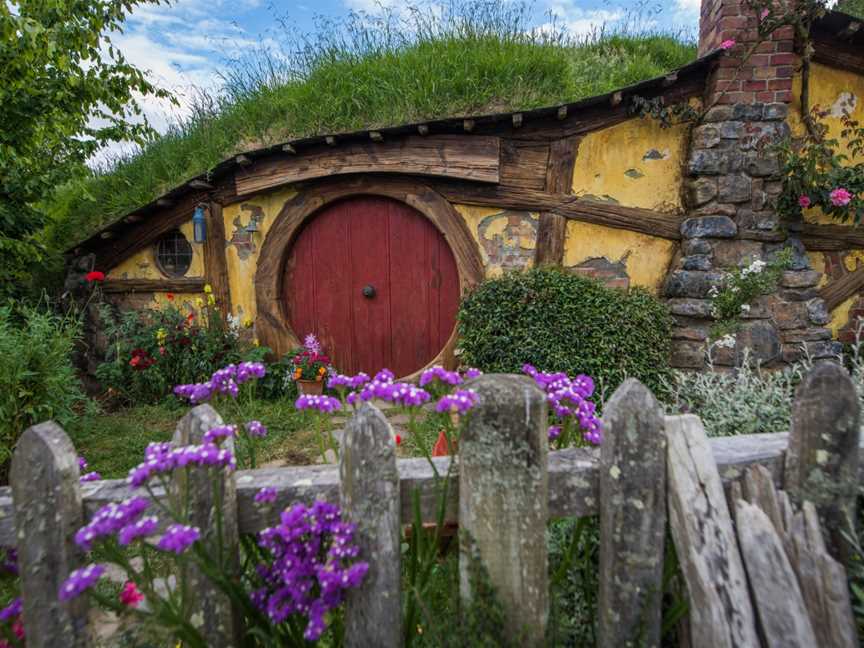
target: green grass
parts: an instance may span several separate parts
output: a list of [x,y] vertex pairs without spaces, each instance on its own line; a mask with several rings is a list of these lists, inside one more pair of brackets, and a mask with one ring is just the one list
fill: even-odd
[[[87,459],[90,470],[100,472],[104,478],[121,478],[126,476],[129,470],[143,460],[144,450],[149,443],[170,440],[178,421],[189,410],[181,405],[166,404],[134,407],[113,412],[81,417],[66,428],[79,455]],[[308,416],[296,411],[290,401],[254,401],[244,408],[245,416],[241,419],[228,412],[223,413],[226,421],[258,419],[268,427],[269,434],[259,445],[258,464],[279,460],[294,465],[306,465],[314,463],[317,458],[317,437]]]
[[61,188],[47,207],[53,221],[47,236],[54,249],[64,249],[106,223],[146,203],[189,178],[203,172],[234,153],[308,135],[376,127],[451,116],[532,108],[578,100],[661,74],[693,60],[696,46],[670,35],[639,32],[635,34],[602,34],[576,41],[560,30],[532,31],[525,6],[470,1],[435,15],[431,10],[415,9],[409,18],[353,16],[341,24],[323,26],[317,35],[284,34],[285,52],[257,51],[230,65],[224,73],[224,87],[218,95],[201,94],[190,117],[147,145],[140,154],[115,160],[106,171],[87,174]]

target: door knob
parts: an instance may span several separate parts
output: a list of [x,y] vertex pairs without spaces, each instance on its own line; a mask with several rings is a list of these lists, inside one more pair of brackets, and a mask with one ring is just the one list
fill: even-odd
[[375,287],[370,284],[363,287],[361,291],[364,297],[370,299],[374,297],[376,293]]

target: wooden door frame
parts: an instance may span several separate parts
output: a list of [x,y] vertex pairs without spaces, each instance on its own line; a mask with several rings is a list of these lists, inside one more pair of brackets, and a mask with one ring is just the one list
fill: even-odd
[[[455,258],[460,286],[460,298],[471,290],[485,277],[479,246],[471,234],[464,219],[445,198],[421,182],[406,178],[382,178],[374,176],[364,176],[350,179],[342,178],[320,182],[301,188],[298,194],[286,201],[269,230],[259,255],[255,279],[255,289],[257,310],[256,331],[261,343],[269,347],[279,356],[300,345],[300,340],[288,323],[287,309],[283,297],[285,266],[291,247],[305,222],[324,207],[336,201],[354,196],[369,195],[387,197],[406,204],[419,212],[430,221],[443,236]],[[444,347],[427,366],[438,364],[449,366],[455,364],[454,350],[457,337],[456,326]],[[417,373],[402,378],[412,379]]]

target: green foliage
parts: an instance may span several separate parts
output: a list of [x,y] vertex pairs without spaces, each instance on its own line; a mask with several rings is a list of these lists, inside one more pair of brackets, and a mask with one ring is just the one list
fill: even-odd
[[97,377],[110,394],[125,403],[155,403],[171,395],[174,385],[206,381],[213,372],[223,366],[243,360],[261,360],[268,349],[253,346],[243,341],[236,321],[223,319],[222,312],[212,305],[203,305],[197,310],[184,311],[170,304],[164,309],[116,312],[104,305],[100,310],[101,327],[109,342],[106,360],[96,370]]
[[462,363],[491,372],[520,372],[523,364],[530,363],[544,371],[563,371],[571,375],[585,373],[594,377],[602,401],[604,393],[609,394],[627,377],[636,377],[655,391],[668,371],[671,318],[664,304],[643,289],[624,291],[607,288],[598,282],[554,269],[534,269],[524,273],[512,273],[483,283],[462,302],[458,317],[458,324]]
[[226,71],[223,90],[215,95],[201,94],[191,116],[145,147],[142,153],[116,160],[109,170],[68,184],[54,198],[49,208],[55,219],[50,231],[52,245],[60,250],[105,223],[145,203],[192,176],[204,172],[233,153],[304,136],[374,127],[458,115],[531,108],[576,100],[656,76],[693,60],[696,47],[672,36],[657,34],[598,34],[589,39],[575,40],[559,29],[535,30],[524,5],[470,0],[457,5],[436,4],[434,8],[400,7],[400,11],[377,16],[353,15],[343,22],[325,22],[315,34],[296,34],[289,16],[278,22],[274,38],[284,46],[278,50],[252,51]]
[[708,436],[729,436],[742,434],[788,432],[795,390],[809,365],[798,364],[781,371],[764,370],[750,362],[746,362],[733,373],[675,371],[663,392],[670,412],[695,414],[702,418]]
[[[787,141],[778,146],[783,167],[783,191],[778,200],[778,209],[785,215],[800,215],[804,206],[818,207],[825,213],[842,222],[851,221],[858,226],[864,218],[864,162],[851,163],[851,159],[864,159],[864,127],[844,113],[840,139],[824,137],[827,129],[819,120],[828,114],[815,106],[810,120],[816,131],[797,142]],[[840,204],[833,192],[843,188],[851,194],[851,199],[845,204]],[[841,143],[849,153],[842,152]]]
[[599,589],[599,520],[595,518],[568,518],[550,522],[547,528],[547,545],[549,554],[550,608],[550,620],[547,644],[557,646],[587,646],[596,645],[597,598]]
[[36,235],[45,223],[45,214],[39,206],[59,184],[80,173],[87,158],[106,142],[124,140],[142,141],[151,132],[146,123],[131,124],[129,118],[141,115],[136,96],[145,95],[167,96],[152,85],[114,49],[107,34],[120,29],[132,6],[159,0],[19,0],[14,3],[0,3],[0,143],[0,259],[7,281],[0,286],[0,297],[20,292],[29,277],[30,267],[41,258],[43,249]]
[[15,308],[8,304],[0,308],[0,463],[3,481],[13,448],[22,432],[29,426],[51,419],[63,426],[73,419],[76,411],[87,402],[71,361],[71,355],[80,331],[78,321],[72,317],[60,317],[43,308]]
[[856,17],[864,19],[864,0],[840,0],[835,8],[838,11],[840,11]]
[[710,291],[712,316],[717,320],[710,330],[714,338],[733,333],[739,326],[741,317],[750,311],[752,300],[774,291],[783,271],[790,267],[792,258],[792,250],[787,248],[780,252],[768,263],[757,259],[747,266],[734,268],[725,278],[722,287],[713,286]]

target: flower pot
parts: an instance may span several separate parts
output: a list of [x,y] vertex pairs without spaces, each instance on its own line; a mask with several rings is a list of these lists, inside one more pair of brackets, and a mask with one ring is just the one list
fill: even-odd
[[302,380],[296,380],[299,392],[304,395],[319,395],[323,394],[324,385],[324,381]]

